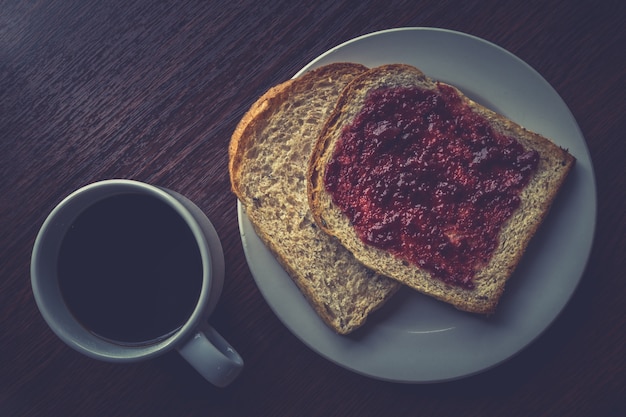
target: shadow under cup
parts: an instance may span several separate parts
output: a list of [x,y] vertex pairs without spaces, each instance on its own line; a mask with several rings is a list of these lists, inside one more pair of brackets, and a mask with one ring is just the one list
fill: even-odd
[[[68,196],[53,210],[45,221],[35,241],[31,263],[31,281],[36,302],[44,318],[53,331],[72,348],[96,359],[119,362],[146,359],[175,348],[215,385],[226,385],[223,375],[213,381],[211,366],[194,354],[190,360],[184,350],[195,351],[187,346],[208,328],[206,321],[216,305],[222,290],[224,273],[223,252],[216,231],[204,213],[188,199],[173,191],[130,180],[108,180],[88,185]],[[218,351],[203,356],[220,356],[219,360],[233,366],[230,378],[241,370],[243,363],[240,356],[211,328],[210,345],[217,345]]]

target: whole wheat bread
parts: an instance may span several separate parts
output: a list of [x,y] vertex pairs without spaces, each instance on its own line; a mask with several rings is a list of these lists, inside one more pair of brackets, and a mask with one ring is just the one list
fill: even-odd
[[374,90],[398,87],[415,87],[431,90],[438,90],[438,83],[424,75],[419,69],[406,65],[394,64],[371,69],[353,80],[340,96],[337,106],[326,123],[315,147],[308,173],[309,203],[316,222],[326,233],[335,237],[364,264],[381,274],[388,276],[421,292],[451,304],[462,310],[479,313],[493,313],[507,281],[516,267],[531,238],[546,215],[556,194],[575,161],[571,155],[545,138],[472,101],[455,88],[455,91],[472,110],[486,118],[495,131],[514,138],[526,148],[536,150],[539,155],[538,167],[520,195],[521,204],[503,226],[498,237],[498,244],[489,262],[476,271],[473,289],[452,285],[434,277],[430,272],[414,264],[410,264],[386,251],[364,243],[358,236],[347,217],[336,205],[324,185],[325,170],[344,127],[350,124],[361,110],[369,94]]
[[367,69],[363,65],[338,63],[315,69],[298,78],[287,81],[270,89],[251,106],[234,131],[229,148],[229,167],[232,189],[242,204],[258,235],[272,252],[323,320],[339,334],[347,334],[363,325],[369,314],[384,304],[400,286],[397,282],[381,276],[366,268],[333,238],[321,231],[314,222],[308,205],[306,185],[306,174],[311,152],[325,120],[332,110],[340,93],[350,80]]

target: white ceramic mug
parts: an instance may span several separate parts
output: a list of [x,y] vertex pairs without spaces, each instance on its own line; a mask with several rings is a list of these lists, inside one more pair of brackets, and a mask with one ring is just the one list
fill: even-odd
[[[224,276],[224,259],[221,244],[214,227],[202,211],[188,199],[173,191],[131,180],[107,180],[88,185],[72,193],[54,208],[45,221],[35,241],[31,262],[31,283],[36,302],[45,320],[53,331],[72,348],[93,358],[115,362],[126,362],[147,359],[175,349],[203,376],[214,385],[222,387],[232,382],[243,369],[243,359],[208,323],[208,319],[215,307],[222,291]],[[83,326],[68,307],[61,292],[58,273],[59,251],[64,238],[78,216],[94,203],[125,193],[137,194],[152,197],[168,205],[182,218],[193,234],[202,258],[202,282],[195,306],[189,306],[192,312],[179,328],[159,339],[133,345],[121,343],[101,337]]]

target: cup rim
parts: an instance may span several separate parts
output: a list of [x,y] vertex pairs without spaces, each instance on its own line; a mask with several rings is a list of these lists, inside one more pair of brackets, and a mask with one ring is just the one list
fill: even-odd
[[[30,269],[32,289],[36,303],[44,319],[55,334],[71,347],[88,356],[103,360],[115,362],[123,362],[147,359],[173,349],[193,334],[200,325],[200,321],[207,318],[209,296],[214,282],[213,271],[213,262],[210,245],[199,223],[184,205],[162,187],[128,179],[109,179],[88,184],[72,192],[53,208],[44,221],[36,237],[32,252]],[[85,209],[96,202],[108,197],[128,192],[140,192],[157,198],[171,207],[182,217],[194,236],[200,250],[203,271],[201,291],[193,311],[182,326],[168,335],[151,343],[132,345],[116,343],[95,335],[83,327],[72,315],[66,305],[62,314],[56,311],[63,302],[55,279],[50,282],[41,269],[43,245],[55,245],[48,239],[54,239],[55,227],[60,229],[55,240],[59,240],[58,234],[63,235],[69,225],[67,219],[73,220]],[[49,291],[59,292],[54,296],[45,293]],[[76,337],[76,332],[82,332],[81,338]],[[68,329],[66,325],[68,321],[73,321]]]

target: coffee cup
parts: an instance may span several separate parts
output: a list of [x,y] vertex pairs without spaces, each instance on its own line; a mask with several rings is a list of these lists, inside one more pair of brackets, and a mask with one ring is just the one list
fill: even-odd
[[224,259],[221,244],[215,229],[204,213],[187,198],[171,190],[136,181],[119,179],[100,181],[83,187],[69,195],[54,208],[44,222],[35,240],[31,262],[31,285],[37,305],[44,319],[55,334],[72,348],[92,358],[113,362],[129,362],[149,359],[176,349],[203,377],[216,386],[223,387],[231,383],[243,369],[243,360],[235,350],[208,322],[222,292],[224,277]]

